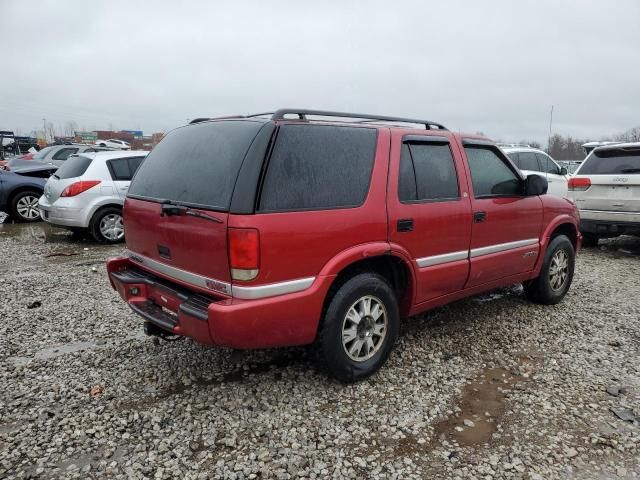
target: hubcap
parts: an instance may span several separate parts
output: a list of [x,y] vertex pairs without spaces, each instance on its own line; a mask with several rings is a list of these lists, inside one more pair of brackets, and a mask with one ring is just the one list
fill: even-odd
[[124,235],[124,229],[123,225],[122,216],[117,214],[109,214],[101,219],[99,228],[102,235],[110,241],[114,241],[122,239]]
[[343,322],[342,333],[342,341],[344,350],[350,359],[359,362],[366,361],[375,355],[381,347],[386,336],[388,319],[385,307],[378,298],[368,295],[362,297],[352,304],[348,310]]
[[555,291],[562,289],[565,285],[568,277],[569,263],[569,256],[565,249],[559,249],[553,256],[550,263],[549,272],[549,279],[551,288]]
[[38,207],[38,198],[34,196],[30,195],[26,195],[18,200],[16,208],[18,213],[21,217],[25,219],[32,220],[38,218],[40,215]]

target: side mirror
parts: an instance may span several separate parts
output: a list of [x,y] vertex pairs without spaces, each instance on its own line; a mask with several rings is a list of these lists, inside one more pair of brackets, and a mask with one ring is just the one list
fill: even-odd
[[534,196],[543,195],[547,193],[548,188],[548,184],[547,180],[544,176],[536,174],[531,174],[526,177],[525,184],[525,196]]
[[563,176],[568,174],[568,169],[565,167],[561,167],[560,170],[560,175],[564,175]]

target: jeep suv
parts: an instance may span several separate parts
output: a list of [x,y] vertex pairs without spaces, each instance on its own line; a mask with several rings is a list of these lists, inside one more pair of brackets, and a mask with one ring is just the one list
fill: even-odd
[[[513,283],[523,282],[528,297],[537,302],[554,305],[564,297],[573,279],[575,253],[581,244],[576,206],[567,199],[546,195],[547,180],[536,174],[525,177],[494,143],[480,136],[454,134],[435,122],[368,115],[304,110],[280,110],[272,114],[219,119],[203,119],[170,132],[148,156],[131,183],[124,206],[127,254],[107,262],[111,284],[134,311],[144,318],[147,334],[188,336],[204,344],[245,349],[316,344],[329,373],[343,381],[354,381],[372,374],[386,361],[398,334],[401,319],[456,300]],[[175,164],[184,167],[176,175]]]
[[569,181],[569,192],[579,209],[581,218],[580,226],[586,245],[591,246],[597,245],[599,238],[613,237],[624,234],[640,236],[640,142],[612,144],[596,147],[581,164]]

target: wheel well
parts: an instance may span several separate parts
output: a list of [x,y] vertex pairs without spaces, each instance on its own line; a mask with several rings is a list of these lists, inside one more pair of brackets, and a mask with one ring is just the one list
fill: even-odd
[[121,211],[122,211],[123,207],[122,205],[116,204],[107,204],[99,207],[95,210],[91,216],[91,217],[90,221],[91,223],[98,213],[108,208],[115,208]]
[[577,231],[574,225],[569,223],[565,223],[556,227],[553,231],[550,236],[550,241],[554,238],[559,235],[564,235],[568,237],[571,241],[575,250],[577,247]]
[[372,272],[380,275],[387,280],[396,294],[398,301],[401,316],[406,316],[411,306],[411,301],[413,293],[412,284],[409,267],[402,259],[391,255],[380,256],[372,257],[357,261],[349,265],[339,272],[333,282],[325,299],[323,310],[323,317],[334,295],[345,282],[359,274]]
[[22,192],[31,191],[39,193],[41,196],[43,193],[43,189],[33,186],[23,186],[17,188],[10,193],[7,199],[7,204],[10,205],[15,197]]

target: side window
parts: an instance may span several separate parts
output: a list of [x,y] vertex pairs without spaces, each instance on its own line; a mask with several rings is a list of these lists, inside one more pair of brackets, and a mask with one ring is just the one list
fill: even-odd
[[468,146],[465,149],[471,173],[474,195],[476,198],[490,196],[515,196],[521,194],[521,181],[516,175],[491,148]]
[[62,148],[55,153],[52,158],[54,160],[65,160],[71,155],[77,152],[79,148]]
[[107,161],[113,180],[131,180],[132,176],[129,169],[129,164],[127,158],[120,158]]
[[541,172],[542,170],[540,165],[538,161],[537,155],[533,152],[519,152],[519,160],[520,158],[519,168],[522,170]]
[[259,206],[259,211],[287,211],[354,207],[362,204],[368,191],[375,153],[377,132],[372,128],[292,124],[280,126],[275,145],[269,161],[264,179]]
[[128,160],[129,169],[131,178],[134,176],[137,170],[141,164],[145,157],[129,157]]
[[550,158],[545,155],[541,154],[536,154],[540,162],[541,166],[541,171],[552,174],[560,174],[560,169]]
[[459,195],[457,175],[449,144],[412,143],[410,144],[403,144],[400,162],[399,195],[399,201],[404,202],[430,200],[446,200],[457,199]]
[[515,165],[519,168],[521,168],[519,157],[519,154],[516,152],[511,152],[513,153],[508,153],[507,155]]

